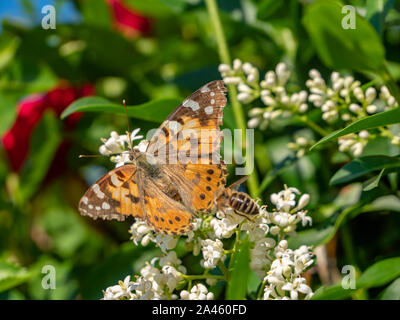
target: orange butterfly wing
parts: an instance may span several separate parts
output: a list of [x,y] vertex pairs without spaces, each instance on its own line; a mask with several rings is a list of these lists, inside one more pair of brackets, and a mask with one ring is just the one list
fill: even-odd
[[86,215],[95,219],[100,218],[111,220],[109,219],[125,220],[126,216],[131,215],[141,218],[145,218],[140,201],[140,196],[139,187],[135,180],[136,168],[133,164],[129,164],[114,169],[100,179],[90,187],[81,199],[79,203],[79,210],[82,215]]
[[[165,161],[161,168],[175,184],[185,206],[193,211],[209,211],[214,205],[214,199],[216,192],[223,188],[226,182],[225,178],[227,174],[225,163],[220,160],[219,150],[222,137],[222,133],[219,128],[222,124],[223,110],[227,102],[225,94],[227,90],[221,80],[216,80],[203,86],[186,99],[163,123],[154,135],[149,144],[147,152],[156,156],[162,156]],[[171,164],[171,159],[177,161]]]
[[[222,135],[219,127],[222,123],[223,109],[226,105],[225,88],[221,80],[208,83],[188,97],[163,123],[153,136],[145,153],[154,156],[165,155],[164,163],[159,163],[157,167],[166,175],[176,188],[180,199],[175,199],[149,176],[143,168],[137,168],[132,164],[122,166],[111,171],[89,188],[79,203],[79,210],[82,214],[96,218],[124,220],[128,214],[143,219],[158,232],[175,235],[187,232],[192,229],[192,213],[198,211],[209,211],[214,205],[215,196],[225,187],[227,173],[225,164],[220,159],[219,151]],[[194,135],[196,139],[189,139]]]
[[193,228],[192,221],[192,214],[180,203],[169,197],[161,190],[157,186],[151,179],[145,179],[144,198],[144,204],[146,215],[146,222],[157,232],[162,232],[166,234],[171,234],[176,235],[186,233]]

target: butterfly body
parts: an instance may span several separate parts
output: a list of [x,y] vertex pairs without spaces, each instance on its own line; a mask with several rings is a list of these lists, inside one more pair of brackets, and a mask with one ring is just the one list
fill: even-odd
[[151,139],[145,152],[131,150],[130,159],[132,163],[126,164],[112,170],[90,187],[79,203],[79,210],[82,215],[87,215],[96,218],[124,220],[129,215],[145,220],[157,232],[176,235],[188,232],[192,227],[192,221],[198,211],[211,212],[215,206],[215,198],[225,186],[227,172],[224,162],[220,160],[219,149],[222,137],[219,127],[222,123],[223,109],[226,104],[225,89],[222,81],[213,81],[203,86],[184,101],[161,125]]

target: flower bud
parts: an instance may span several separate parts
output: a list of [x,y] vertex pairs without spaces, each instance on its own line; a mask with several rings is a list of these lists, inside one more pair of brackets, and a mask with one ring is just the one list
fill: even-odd
[[374,105],[368,105],[366,109],[369,114],[373,114],[377,112],[377,107]]
[[367,130],[363,130],[358,134],[360,138],[364,139],[368,139],[369,135],[369,132]]
[[376,98],[376,92],[375,88],[371,87],[367,89],[365,93],[366,99],[367,102],[370,103]]
[[300,197],[297,208],[299,210],[303,208],[307,205],[308,205],[310,198],[309,194],[304,194]]

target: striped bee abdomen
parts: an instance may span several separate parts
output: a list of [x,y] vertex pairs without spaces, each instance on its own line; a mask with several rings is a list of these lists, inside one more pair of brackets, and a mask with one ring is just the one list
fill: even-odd
[[250,215],[254,215],[259,213],[259,207],[255,201],[247,194],[242,192],[238,192],[234,191],[235,192],[232,192],[229,199],[229,203],[232,208],[238,212],[243,214]]

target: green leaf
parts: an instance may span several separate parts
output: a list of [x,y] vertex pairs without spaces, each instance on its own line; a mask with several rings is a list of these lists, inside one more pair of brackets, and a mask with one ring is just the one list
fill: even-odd
[[[154,100],[140,105],[132,106],[127,106],[128,115],[133,118],[155,122],[160,123],[181,103],[182,99],[172,98]],[[61,116],[62,120],[71,114],[77,112],[97,112],[118,114],[125,115],[125,110],[123,106],[118,104],[113,103],[101,97],[85,97],[75,101],[65,109]]]
[[355,122],[351,124],[345,128],[334,132],[326,136],[320,140],[309,149],[311,150],[318,146],[348,134],[358,132],[364,130],[372,129],[377,127],[391,125],[391,124],[400,123],[400,108],[395,109],[379,113],[362,119]]
[[393,0],[367,0],[367,14],[366,18],[368,19],[380,36],[382,33],[384,28],[385,18],[390,9],[393,7],[395,1]]
[[15,265],[6,261],[4,258],[0,260],[0,292],[10,289],[19,285],[29,280],[34,274],[34,273],[24,268]]
[[367,269],[357,280],[356,284],[358,288],[365,288],[378,287],[386,284],[387,283],[400,276],[400,257],[394,257],[396,258],[391,258],[380,261],[376,263]]
[[144,1],[140,0],[127,0],[126,3],[131,7],[136,9],[142,13],[148,16],[153,16],[162,17],[170,15],[174,13],[179,13],[183,11],[187,4],[185,0],[148,0]]
[[356,290],[377,287],[384,285],[400,276],[400,257],[396,257],[383,260],[376,263],[369,267],[356,281],[356,289],[344,289],[341,284],[337,284],[333,286],[327,287],[322,287],[316,291],[312,299],[315,300],[341,299],[345,298],[349,295]]
[[27,160],[21,172],[20,182],[21,181],[25,182],[20,184],[20,192],[23,200],[28,200],[37,190],[40,184],[44,178],[52,161],[61,140],[61,137],[56,116],[50,111],[45,112],[41,121],[37,127],[36,127],[31,140],[30,152]]
[[377,187],[378,187],[380,180],[382,176],[385,171],[385,169],[382,169],[378,175],[366,181],[363,185],[363,191],[368,191],[373,189]]
[[262,282],[258,275],[252,270],[250,270],[249,274],[247,290],[248,294],[256,294],[259,287]]
[[12,61],[14,57],[20,42],[20,39],[14,36],[7,32],[3,32],[3,33],[0,39],[0,71],[1,71]]
[[12,94],[11,96],[3,93],[0,93],[0,112],[2,116],[0,118],[0,135],[3,135],[12,125],[17,115],[16,108],[17,99]]
[[283,6],[284,2],[283,0],[263,0],[258,6],[258,11],[257,15],[260,20],[265,20],[272,16],[275,12]]
[[355,159],[350,162],[337,171],[331,179],[330,182],[331,185],[337,185],[337,184],[350,182],[371,172],[384,169],[395,168],[400,167],[400,157],[392,157],[377,155],[379,156],[367,156]]
[[84,18],[85,23],[105,27],[111,27],[111,11],[109,7],[105,1],[87,0],[80,3],[81,7],[81,11]]
[[380,299],[383,300],[400,300],[400,278],[399,278],[394,281],[384,290],[382,295]]
[[303,21],[303,23],[308,32],[316,50],[319,56],[326,65],[334,69],[362,70],[381,71],[384,65],[385,50],[381,43],[379,36],[371,25],[363,18],[357,14],[355,16],[355,28],[344,29],[342,26],[342,20],[345,24],[347,17],[350,13],[345,11],[342,13],[343,5],[339,2],[331,0],[321,0],[307,6]]
[[246,294],[248,285],[248,280],[250,272],[250,243],[247,237],[242,240],[234,256],[234,260],[233,262],[226,293],[226,299],[231,300],[242,300],[246,298]]
[[385,195],[376,199],[371,203],[365,206],[362,210],[362,212],[384,211],[387,211],[400,212],[400,200],[397,196],[393,195]]

